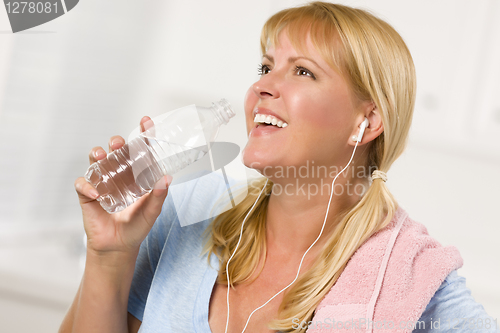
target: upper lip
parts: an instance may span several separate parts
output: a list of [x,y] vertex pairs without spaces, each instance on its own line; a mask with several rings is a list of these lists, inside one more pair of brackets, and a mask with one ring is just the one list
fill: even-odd
[[279,115],[269,109],[263,108],[257,107],[259,108],[255,108],[253,112],[253,117],[254,119],[257,114],[262,114],[276,117],[277,119],[283,121],[281,122],[286,122],[286,121],[282,119]]

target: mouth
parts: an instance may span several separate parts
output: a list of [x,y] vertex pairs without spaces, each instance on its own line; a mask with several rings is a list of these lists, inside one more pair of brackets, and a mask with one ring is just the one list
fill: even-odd
[[285,128],[289,125],[288,124],[282,120],[272,115],[264,114],[256,114],[254,119],[254,123],[257,123],[256,127],[270,127]]

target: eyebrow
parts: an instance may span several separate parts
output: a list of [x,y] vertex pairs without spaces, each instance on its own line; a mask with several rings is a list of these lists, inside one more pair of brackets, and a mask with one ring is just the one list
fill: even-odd
[[[293,63],[298,60],[301,59],[303,59],[312,62],[312,63],[323,71],[325,71],[317,62],[310,58],[302,56],[297,56],[299,57],[289,57],[288,60],[289,63]],[[274,58],[271,56],[267,54],[265,54],[264,53],[263,58],[266,58],[273,63],[274,63]]]

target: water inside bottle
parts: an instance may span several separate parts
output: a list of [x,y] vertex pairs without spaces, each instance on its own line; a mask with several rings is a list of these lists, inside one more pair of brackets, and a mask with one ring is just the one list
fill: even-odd
[[97,190],[100,195],[98,199],[104,209],[110,213],[119,212],[138,200],[143,195],[151,191],[157,181],[165,174],[172,175],[204,156],[209,148],[205,146],[193,148],[159,141],[154,138],[140,136],[112,153],[105,158],[90,166],[85,177]]
[[[161,178],[163,174],[161,168],[150,151],[146,148],[135,160],[131,160],[130,151],[132,145],[132,151],[137,149],[138,142],[131,142],[120,149],[108,155],[108,157],[99,161],[90,167],[85,177],[96,188],[100,195],[98,199],[105,210],[112,213],[120,211],[127,207],[153,188],[154,184]],[[141,172],[134,174],[136,170],[141,170]],[[129,166],[135,165],[134,169]]]

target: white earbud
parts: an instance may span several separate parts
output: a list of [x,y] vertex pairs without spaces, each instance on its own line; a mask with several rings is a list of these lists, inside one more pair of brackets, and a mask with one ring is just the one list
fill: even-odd
[[357,136],[353,135],[352,140],[358,142],[358,143],[361,142],[362,139],[364,134],[365,129],[368,127],[369,123],[368,119],[365,117],[363,122],[359,125],[360,129],[359,132]]

